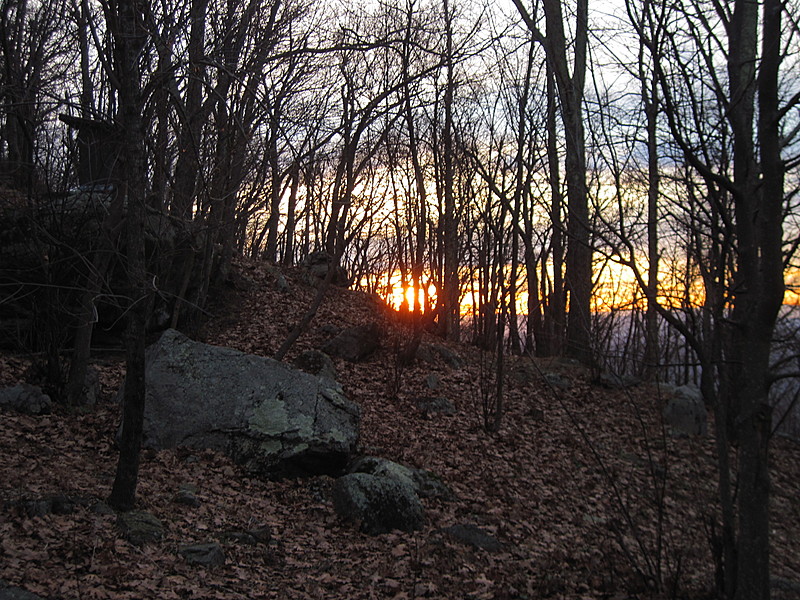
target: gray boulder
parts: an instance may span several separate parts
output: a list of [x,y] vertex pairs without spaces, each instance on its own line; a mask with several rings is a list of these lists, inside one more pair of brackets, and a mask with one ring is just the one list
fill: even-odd
[[346,521],[357,524],[362,532],[371,535],[386,533],[394,530],[411,531],[419,529],[423,526],[424,519],[422,507],[418,498],[411,487],[394,479],[362,473],[351,473],[337,479],[333,486],[332,493],[333,505],[338,515]]
[[696,386],[690,385],[684,385],[674,389],[670,398],[663,410],[664,421],[677,435],[705,435],[707,431],[707,413],[702,394]]
[[39,415],[49,413],[52,407],[52,402],[49,396],[42,391],[39,387],[23,383],[18,385],[0,390],[0,407],[27,415]]
[[340,473],[357,444],[360,416],[359,407],[344,397],[341,387],[330,379],[316,377],[270,359],[192,341],[175,330],[168,330],[146,352],[146,398],[143,434],[143,446],[159,449],[181,446],[215,449],[226,453],[253,473],[276,476],[329,472]]
[[342,358],[350,362],[359,362],[367,358],[377,350],[380,346],[381,331],[377,323],[373,322],[368,324],[350,327],[342,331],[323,346],[321,351],[330,356]]
[[438,476],[428,470],[409,467],[383,458],[371,456],[363,456],[352,462],[348,469],[349,473],[363,473],[391,479],[411,489],[413,493],[422,498],[441,498],[448,499],[453,497],[452,492]]

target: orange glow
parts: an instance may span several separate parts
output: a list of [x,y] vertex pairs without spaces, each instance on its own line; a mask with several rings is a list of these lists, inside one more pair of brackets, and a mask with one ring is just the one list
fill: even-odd
[[[630,268],[616,263],[607,262],[596,275],[596,282],[592,297],[592,311],[597,312],[631,309],[638,305],[642,309],[647,302],[643,292],[638,286]],[[702,306],[705,299],[705,291],[701,277],[691,278],[688,295],[683,290],[686,284],[679,269],[673,270],[665,260],[661,265],[658,301],[663,307],[674,308],[688,305],[697,307]],[[425,295],[422,289],[417,290],[411,285],[403,285],[399,270],[389,275],[384,274],[379,280],[387,304],[397,311],[404,305],[412,312],[418,302],[424,313],[426,305]],[[800,271],[789,271],[786,276],[786,290],[784,298],[784,305],[800,306]],[[526,283],[521,272],[517,292],[517,315],[527,315],[528,292]],[[461,316],[476,314],[478,299],[467,289],[461,300]],[[436,287],[430,283],[427,288],[427,305],[436,305]]]
[[[425,295],[422,289],[417,290],[412,286],[403,287],[399,282],[393,284],[387,303],[396,310],[400,308],[405,303],[409,310],[414,311],[418,303],[423,313],[425,310]],[[436,290],[434,286],[430,284],[427,289],[427,294],[429,298],[435,298]]]

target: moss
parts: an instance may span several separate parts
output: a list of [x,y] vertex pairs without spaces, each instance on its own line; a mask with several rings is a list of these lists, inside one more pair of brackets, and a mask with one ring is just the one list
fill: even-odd
[[255,407],[253,414],[249,421],[250,426],[253,430],[270,437],[278,437],[283,433],[287,431],[289,427],[289,420],[283,402],[278,398],[270,398]]

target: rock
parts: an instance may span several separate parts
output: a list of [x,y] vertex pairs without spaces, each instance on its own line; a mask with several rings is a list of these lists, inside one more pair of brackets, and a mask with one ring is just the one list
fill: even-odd
[[329,379],[336,380],[336,371],[334,363],[328,355],[321,351],[317,350],[308,350],[300,354],[294,361],[294,365],[306,372],[321,377],[325,377]]
[[430,364],[434,364],[441,361],[451,368],[456,369],[461,369],[465,366],[463,360],[452,350],[445,346],[437,344],[421,344],[417,350],[416,357],[422,361]]
[[670,398],[663,410],[663,416],[666,424],[678,435],[705,435],[707,431],[707,413],[701,392],[696,386],[684,385],[674,389]]
[[40,415],[50,413],[52,408],[52,402],[49,396],[43,392],[39,387],[23,383],[18,385],[0,390],[0,408],[2,408],[29,415]]
[[381,332],[377,323],[373,322],[368,324],[350,327],[342,331],[323,346],[321,351],[331,356],[341,358],[351,362],[359,362],[367,358],[380,347]]
[[396,529],[409,532],[421,528],[424,521],[423,510],[418,498],[411,487],[388,477],[380,477],[364,473],[351,473],[338,478],[333,486],[332,497],[335,510],[343,520],[357,524],[361,532],[371,535],[386,533]]
[[424,469],[414,469],[412,470],[418,495],[422,498],[436,498],[444,500],[451,500],[455,498],[455,495],[439,476],[432,472]]
[[441,386],[441,379],[438,374],[432,373],[427,376],[425,382],[426,386],[429,390],[434,391],[438,390]]
[[441,530],[454,539],[464,544],[490,552],[497,552],[503,549],[502,544],[493,536],[475,525],[467,524],[457,524]]
[[517,388],[527,387],[532,385],[540,380],[540,371],[530,359],[526,358],[521,358],[512,362],[509,366],[507,372],[509,383],[513,386]]
[[417,490],[412,469],[404,465],[383,458],[372,456],[363,456],[356,459],[348,466],[348,473],[363,473],[375,476],[388,478],[408,487],[416,494]]
[[202,504],[193,491],[186,489],[180,489],[173,498],[173,502],[187,506],[194,507],[198,507]]
[[420,410],[427,416],[434,414],[441,414],[447,416],[455,415],[457,412],[454,406],[447,398],[439,397],[423,397],[415,400],[415,403]]
[[603,371],[595,381],[600,386],[610,389],[624,389],[636,386],[640,384],[641,380],[631,375],[619,374],[607,371]]
[[345,288],[351,286],[351,280],[346,270],[341,266],[335,263],[334,257],[328,253],[319,251],[309,254],[303,263],[307,270],[308,280],[311,285],[315,285],[325,279],[330,269],[334,268],[335,272],[331,281],[333,285]]
[[551,386],[555,388],[562,389],[569,389],[572,385],[569,379],[557,373],[549,372],[544,374],[544,378],[547,383]]
[[267,272],[274,277],[274,288],[278,291],[282,293],[286,293],[290,291],[290,287],[286,278],[280,268],[276,266],[267,266]]
[[135,546],[140,546],[150,542],[160,541],[163,536],[164,528],[160,520],[150,513],[142,511],[131,511],[119,514],[117,521],[117,526],[125,539]]
[[775,576],[770,578],[770,587],[772,600],[797,600],[800,596],[800,582],[787,579]]
[[81,395],[80,401],[83,405],[94,406],[97,402],[99,397],[100,391],[99,371],[94,367],[90,366],[87,370]]
[[88,506],[92,504],[92,500],[86,498],[70,497],[63,494],[56,494],[46,497],[34,499],[22,499],[13,504],[18,506],[27,517],[32,518],[45,516],[49,514],[63,515],[72,514],[78,506]]
[[179,553],[189,564],[207,566],[219,566],[225,564],[225,555],[221,546],[215,542],[204,543],[180,546]]
[[438,476],[427,470],[412,468],[383,458],[371,456],[358,457],[348,468],[349,473],[364,473],[380,477],[388,478],[412,489],[415,494],[424,498],[443,498],[448,499],[453,497],[452,492]]
[[45,600],[42,597],[18,587],[9,585],[0,579],[0,600]]
[[320,332],[324,337],[329,338],[333,337],[337,335],[341,332],[342,328],[330,323],[327,323],[320,326],[319,329]]
[[230,531],[223,534],[223,539],[227,541],[231,541],[249,545],[264,544],[269,544],[272,538],[271,531],[267,525],[263,525],[258,527],[242,531]]
[[251,472],[271,476],[284,476],[313,473],[341,473],[357,443],[360,417],[359,407],[344,397],[341,387],[334,381],[305,373],[273,360],[192,341],[176,331],[167,329],[157,343],[148,348],[146,355],[146,378],[147,392],[143,436],[144,447],[159,449],[181,446],[212,449],[225,452]]

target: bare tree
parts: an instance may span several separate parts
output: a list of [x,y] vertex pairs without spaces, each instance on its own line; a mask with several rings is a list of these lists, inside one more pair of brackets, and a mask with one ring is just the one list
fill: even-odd
[[144,142],[144,130],[141,118],[142,110],[140,54],[147,41],[147,32],[144,26],[145,0],[119,0],[105,6],[107,26],[114,36],[116,69],[112,76],[119,94],[120,123],[125,134],[124,157],[124,193],[127,208],[126,223],[127,263],[129,287],[129,305],[125,337],[126,355],[126,382],[123,400],[123,420],[118,464],[109,502],[114,507],[121,510],[130,510],[134,506],[138,475],[145,402],[145,327],[148,305],[147,279],[144,250],[144,227],[146,212],[147,181]]

